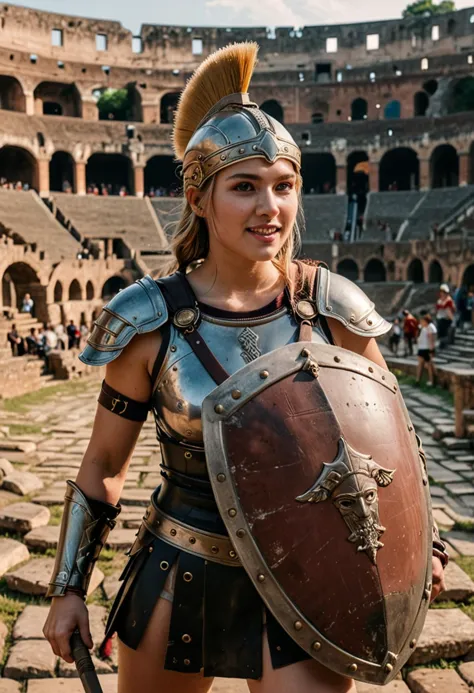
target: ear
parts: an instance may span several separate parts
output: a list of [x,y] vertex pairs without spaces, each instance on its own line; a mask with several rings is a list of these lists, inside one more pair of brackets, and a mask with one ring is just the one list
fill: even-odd
[[186,190],[186,198],[194,213],[198,216],[203,217],[204,215],[202,207],[200,206],[201,200],[200,193],[195,187],[191,187]]

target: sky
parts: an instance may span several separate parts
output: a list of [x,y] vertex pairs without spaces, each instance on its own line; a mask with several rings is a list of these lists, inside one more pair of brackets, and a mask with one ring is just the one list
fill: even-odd
[[[172,2],[165,0],[83,0],[79,3],[71,0],[8,0],[12,4],[21,5],[54,12],[97,18],[118,20],[127,28],[138,34],[141,23],[198,26],[295,26],[345,23],[396,18],[400,17],[408,0],[366,0],[360,3],[353,0],[176,0]],[[474,6],[474,0],[456,0],[457,10]]]

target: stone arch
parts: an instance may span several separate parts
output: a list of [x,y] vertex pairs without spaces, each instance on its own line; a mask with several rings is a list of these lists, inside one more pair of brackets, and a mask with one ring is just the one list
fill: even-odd
[[68,297],[69,301],[82,300],[83,296],[82,292],[82,288],[78,280],[74,279],[71,283],[69,287]]
[[82,117],[82,101],[79,91],[74,83],[65,83],[49,81],[43,81],[34,89],[35,109],[36,115],[62,115],[70,117]]
[[368,192],[368,174],[369,158],[366,151],[354,151],[349,154],[347,158],[347,194],[362,194]]
[[386,281],[386,269],[383,262],[377,258],[371,258],[367,263],[364,269],[364,282],[381,282]]
[[128,96],[130,107],[130,120],[137,122],[143,122],[142,95],[137,87],[136,83],[129,83],[127,86]]
[[358,121],[367,119],[368,111],[368,104],[367,100],[359,97],[352,101],[351,106],[351,121]]
[[0,75],[0,109],[19,112],[26,112],[26,100],[23,88],[19,80],[14,77],[7,75]]
[[15,262],[7,266],[2,276],[2,306],[20,310],[25,293],[29,293],[34,302],[34,307],[33,312],[34,316],[41,320],[47,320],[46,289],[41,283],[40,279],[35,269],[26,262]]
[[384,119],[399,119],[401,116],[401,105],[400,101],[396,100],[392,100],[385,105],[384,112]]
[[474,111],[474,76],[466,76],[456,81],[451,90],[450,99],[448,105],[448,111],[451,113]]
[[115,295],[121,290],[127,286],[127,283],[123,277],[116,275],[114,275],[107,280],[104,284],[102,290],[102,299],[107,300],[111,299]]
[[275,119],[279,122],[283,124],[284,122],[284,109],[278,101],[274,99],[271,99],[266,101],[261,104],[260,109]]
[[379,191],[396,190],[410,190],[419,188],[419,161],[417,153],[413,149],[406,147],[400,147],[389,150],[385,153],[380,162],[379,169]]
[[319,194],[334,193],[336,188],[336,164],[334,156],[330,153],[303,153],[302,158],[302,167],[303,189],[304,193],[314,193]]
[[148,194],[156,194],[162,192],[167,196],[171,192],[182,188],[182,182],[177,173],[177,164],[173,156],[162,155],[158,155],[152,157],[147,161],[144,174],[145,180],[145,193]]
[[428,279],[429,283],[440,284],[443,282],[443,275],[444,275],[442,267],[439,261],[435,259],[430,263],[429,268],[429,277]]
[[122,189],[126,190],[127,194],[133,194],[134,190],[134,184],[132,162],[128,156],[121,154],[115,154],[95,153],[88,159],[86,167],[86,181],[89,188],[98,186],[100,190],[103,183],[106,186],[110,185],[111,194],[118,195]]
[[353,281],[357,281],[359,277],[359,267],[357,263],[352,258],[346,258],[338,262],[337,269],[337,273]]
[[417,117],[421,116],[425,116],[429,105],[429,98],[428,94],[424,91],[417,91],[414,96],[414,116]]
[[22,182],[23,184],[27,183],[31,188],[38,190],[38,167],[36,158],[26,149],[11,145],[6,145],[0,149],[0,178],[4,178],[8,181],[12,183]]
[[413,258],[409,264],[407,270],[407,280],[416,283],[424,283],[424,268],[422,263],[419,258]]
[[438,81],[435,79],[431,79],[426,81],[423,85],[423,89],[429,96],[433,96],[436,92],[438,88]]
[[170,92],[163,95],[161,99],[160,108],[160,123],[165,124],[172,124],[174,117],[174,112],[176,111],[178,103],[180,96],[180,92]]
[[50,190],[60,192],[76,192],[75,179],[75,163],[71,153],[64,151],[56,151],[51,158],[49,166],[50,178]]
[[94,299],[95,290],[94,289],[93,283],[89,280],[88,279],[86,286],[86,300],[90,300]]
[[437,146],[432,153],[430,160],[431,184],[431,188],[452,187],[457,187],[459,182],[459,158],[456,150],[450,143]]
[[57,280],[54,286],[54,293],[53,295],[55,304],[56,303],[58,303],[62,302],[63,298],[63,287],[61,281]]
[[463,274],[462,283],[462,285],[468,287],[468,289],[474,288],[474,264],[470,264],[465,270]]

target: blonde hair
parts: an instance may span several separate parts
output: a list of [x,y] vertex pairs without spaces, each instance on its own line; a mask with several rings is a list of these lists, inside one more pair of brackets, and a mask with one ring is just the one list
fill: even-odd
[[[178,269],[184,272],[191,265],[205,259],[209,252],[209,233],[206,220],[195,213],[189,202],[185,198],[180,220],[171,240],[171,246],[175,259],[169,270],[170,274]],[[302,200],[302,180],[298,174],[297,179],[298,209],[292,232],[272,262],[284,279],[287,286],[292,290],[292,280],[290,270],[292,261],[299,253],[301,246],[301,235],[304,229],[304,216]],[[203,187],[200,198],[200,205],[206,211],[212,210],[212,197],[215,185],[215,175]]]

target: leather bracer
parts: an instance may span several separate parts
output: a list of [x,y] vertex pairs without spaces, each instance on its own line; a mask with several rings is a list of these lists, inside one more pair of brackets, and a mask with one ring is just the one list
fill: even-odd
[[120,505],[116,506],[97,500],[89,500],[86,496],[73,481],[67,481],[68,488],[65,495],[64,510],[58,546],[53,574],[46,596],[51,597],[64,596],[68,589],[86,594],[94,565],[121,509]]

